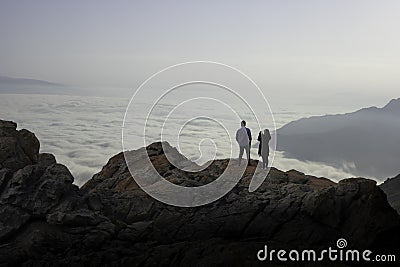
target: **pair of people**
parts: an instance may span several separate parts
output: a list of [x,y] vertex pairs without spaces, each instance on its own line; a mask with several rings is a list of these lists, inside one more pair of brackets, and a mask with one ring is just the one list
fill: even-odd
[[[244,151],[246,151],[247,160],[249,165],[250,161],[250,152],[252,137],[250,129],[246,127],[246,121],[243,120],[241,123],[241,127],[237,130],[236,135],[236,140],[239,145],[239,157],[238,162],[239,166],[240,166]],[[259,143],[258,154],[262,158],[263,162],[263,168],[267,168],[268,163],[269,149],[269,142],[271,138],[270,134],[268,129],[265,129],[263,134],[260,130],[257,140],[261,143]]]

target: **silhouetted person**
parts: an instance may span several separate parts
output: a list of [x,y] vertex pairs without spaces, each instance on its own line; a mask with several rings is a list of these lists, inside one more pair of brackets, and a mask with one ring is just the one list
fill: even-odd
[[269,142],[271,138],[271,137],[270,133],[268,129],[265,129],[263,134],[260,130],[257,140],[261,143],[259,143],[258,154],[261,158],[262,156],[263,165],[263,169],[266,169],[268,165],[269,149]]
[[241,128],[238,129],[236,133],[236,139],[239,145],[239,159],[238,164],[240,165],[244,150],[246,150],[247,159],[249,165],[250,161],[250,149],[252,137],[251,138],[251,133],[250,129],[246,128],[246,122],[243,120],[241,123]]

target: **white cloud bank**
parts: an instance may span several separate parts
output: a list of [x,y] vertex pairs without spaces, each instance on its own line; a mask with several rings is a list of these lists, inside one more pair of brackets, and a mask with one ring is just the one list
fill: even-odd
[[[35,133],[41,144],[41,152],[46,152],[54,154],[58,162],[64,164],[68,167],[75,178],[75,184],[82,185],[104,166],[108,159],[122,150],[121,138],[122,122],[125,110],[129,99],[47,95],[14,95],[0,94],[0,119],[18,122],[18,129],[25,128]],[[302,162],[297,160],[284,158],[282,153],[277,152],[273,166],[283,170],[295,169],[307,174],[329,178],[336,181],[344,178],[355,177],[351,174],[316,162]],[[288,112],[287,108],[275,113],[276,120],[279,122],[279,126],[292,120],[312,114],[305,112]],[[224,158],[229,156],[229,151],[218,151],[218,157]],[[144,135],[140,132],[134,133],[139,139]],[[256,151],[253,147],[252,151],[255,157]],[[145,116],[144,112],[136,116]],[[255,138],[258,133],[254,132]]]

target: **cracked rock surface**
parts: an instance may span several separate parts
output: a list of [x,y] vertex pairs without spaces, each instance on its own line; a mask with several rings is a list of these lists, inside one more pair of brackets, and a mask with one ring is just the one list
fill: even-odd
[[[350,246],[358,249],[367,248],[388,252],[396,248],[400,240],[400,217],[387,202],[386,196],[374,181],[362,178],[348,179],[335,183],[327,179],[310,176],[294,170],[285,172],[272,168],[263,184],[255,192],[249,193],[248,187],[257,162],[251,162],[239,183],[233,190],[219,200],[204,206],[192,208],[181,208],[167,205],[153,199],[140,189],[131,176],[126,165],[123,152],[111,158],[101,171],[80,188],[74,185],[72,175],[64,165],[58,164],[52,154],[39,154],[39,143],[34,134],[26,130],[17,131],[15,123],[0,120],[0,265],[51,266],[196,266],[237,266],[265,264],[257,261],[256,254],[266,244],[275,249],[326,248],[330,246],[335,247],[337,238],[345,238]],[[154,167],[168,181],[185,186],[199,186],[216,179],[226,168],[228,160],[216,160],[205,170],[195,173],[181,171],[167,161],[160,143],[153,143],[146,148]],[[322,263],[314,266],[348,266],[344,263]],[[131,151],[130,156],[134,158],[137,151]],[[176,158],[185,158],[176,151]],[[166,143],[169,150],[175,150]]]

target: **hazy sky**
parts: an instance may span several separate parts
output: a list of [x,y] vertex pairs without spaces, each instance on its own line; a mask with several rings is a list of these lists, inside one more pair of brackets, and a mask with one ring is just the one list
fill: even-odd
[[237,67],[253,78],[265,91],[283,94],[290,93],[304,95],[320,92],[326,95],[349,95],[366,94],[393,97],[400,97],[400,0],[322,1],[318,0],[308,1],[124,1],[1,1],[0,14],[0,75],[34,78],[92,88],[125,87],[136,87],[151,74],[169,65],[192,60],[208,60],[221,62]]

